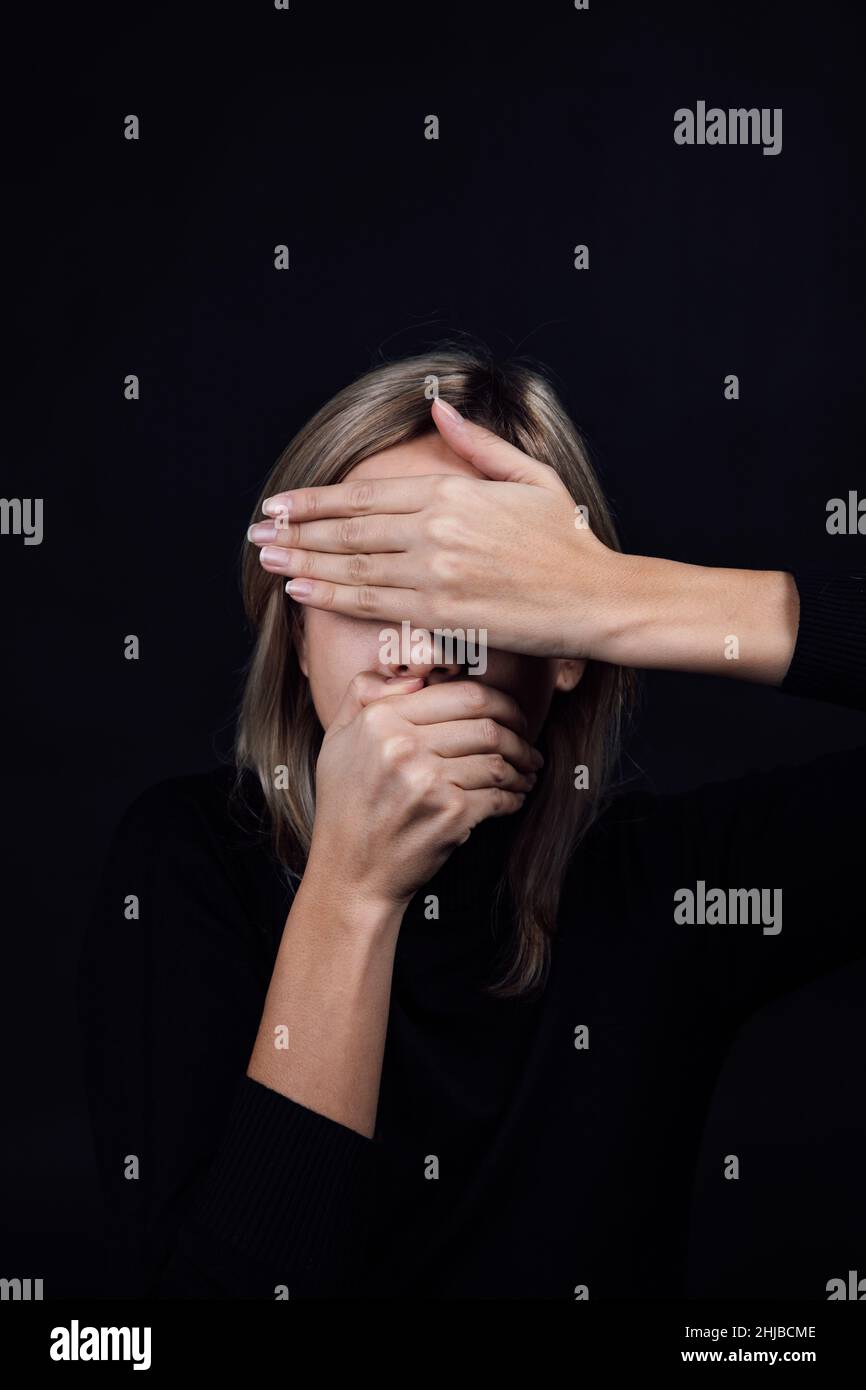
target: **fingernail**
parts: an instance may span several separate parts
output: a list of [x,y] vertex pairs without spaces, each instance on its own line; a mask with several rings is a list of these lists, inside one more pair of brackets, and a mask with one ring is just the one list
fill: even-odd
[[261,543],[275,541],[278,535],[277,528],[272,523],[266,522],[261,523],[255,523],[248,528],[247,539],[251,542]]
[[534,754],[535,766],[540,769],[544,764],[544,759],[542,754],[535,748],[533,751]]
[[287,552],[283,548],[269,545],[265,545],[260,552],[260,559],[263,564],[271,564],[280,567],[286,567]]
[[454,425],[461,425],[465,424],[465,420],[455,408],[440,397],[436,397],[436,403]]
[[283,498],[272,497],[264,500],[262,507],[262,511],[267,515],[276,516],[282,513],[289,513],[292,508],[292,499],[283,497]]
[[306,579],[291,579],[285,586],[287,594],[295,598],[304,597],[309,596],[312,591],[312,582]]

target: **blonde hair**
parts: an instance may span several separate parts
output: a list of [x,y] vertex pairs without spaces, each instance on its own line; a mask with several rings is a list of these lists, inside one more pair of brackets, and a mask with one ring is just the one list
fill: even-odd
[[[536,365],[514,360],[498,365],[483,350],[448,347],[374,367],[326,402],[292,439],[270,471],[251,520],[260,520],[263,498],[289,489],[338,482],[365,458],[431,431],[430,402],[424,387],[435,377],[437,392],[470,419],[485,426],[534,459],[553,466],[577,504],[587,507],[594,534],[609,547],[620,549],[611,516],[582,439],[546,376]],[[562,888],[571,855],[605,803],[619,750],[623,720],[634,699],[634,673],[621,667],[590,661],[574,692],[556,692],[538,743],[546,763],[512,840],[507,865],[494,899],[498,907],[506,890],[512,903],[514,932],[509,964],[488,992],[501,997],[521,997],[545,983]],[[242,560],[242,585],[246,613],[257,635],[242,698],[235,748],[239,783],[246,768],[257,774],[271,817],[274,848],[280,861],[296,874],[303,873],[315,816],[315,766],[323,734],[297,654],[295,639],[302,610],[286,595],[283,579],[262,569],[257,548],[247,543]],[[573,769],[581,763],[589,769],[590,788],[576,789]],[[287,787],[274,786],[274,769],[288,766]]]

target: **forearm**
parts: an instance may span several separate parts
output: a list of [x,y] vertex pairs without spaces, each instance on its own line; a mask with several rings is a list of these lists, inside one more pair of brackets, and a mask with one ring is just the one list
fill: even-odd
[[286,922],[247,1075],[299,1103],[372,1139],[374,1133],[389,1006],[394,955],[402,916],[400,908],[352,900],[351,894],[338,892],[332,877],[309,864]]
[[727,676],[778,686],[785,677],[796,642],[800,601],[793,576],[785,572],[714,568],[631,555],[618,557],[610,570],[601,611],[599,637],[593,653],[600,660],[631,667],[666,669]]

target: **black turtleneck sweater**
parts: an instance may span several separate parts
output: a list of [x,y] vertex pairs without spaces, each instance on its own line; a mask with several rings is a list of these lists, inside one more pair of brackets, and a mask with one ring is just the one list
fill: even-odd
[[[618,798],[578,847],[565,886],[547,986],[533,1000],[495,1001],[481,990],[497,952],[488,908],[513,828],[507,818],[483,823],[409,906],[398,939],[375,1138],[369,1139],[245,1076],[293,887],[271,852],[260,789],[248,774],[240,803],[230,797],[234,768],[167,780],[144,792],[126,812],[112,841],[81,962],[80,998],[85,1068],[98,1165],[110,1213],[112,1267],[119,1294],[215,1298],[332,1297],[543,1298],[676,1296],[683,1292],[689,1201],[702,1127],[726,1049],[745,1017],[769,1000],[866,953],[861,906],[863,834],[842,789],[866,785],[866,748],[665,797],[635,790]],[[866,709],[866,575],[796,575],[802,610],[796,648],[781,691]],[[676,893],[714,889],[782,889],[782,929],[771,935],[758,924],[678,923]],[[424,917],[425,894],[439,895],[439,920]],[[137,921],[124,915],[130,893],[141,900]]]

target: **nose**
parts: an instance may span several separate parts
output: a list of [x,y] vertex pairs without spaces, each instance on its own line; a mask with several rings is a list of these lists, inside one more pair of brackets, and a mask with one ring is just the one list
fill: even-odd
[[383,663],[391,676],[419,677],[429,680],[443,680],[460,675],[464,663],[447,659],[455,653],[448,651],[442,638],[436,639],[430,631],[414,628],[408,633],[403,628],[398,652],[393,660],[387,660]]

